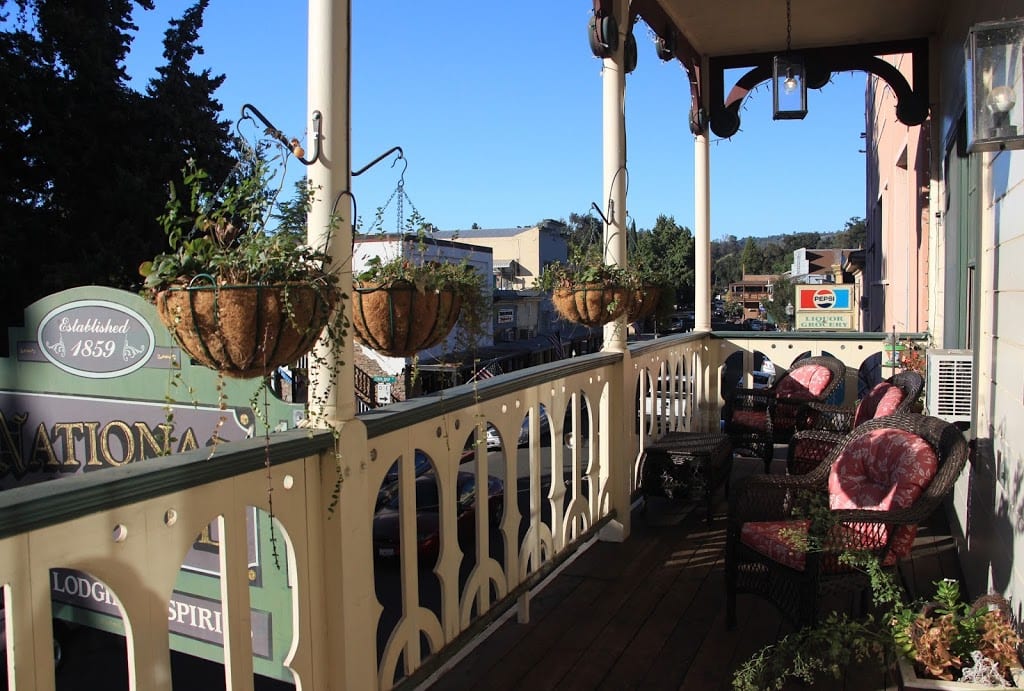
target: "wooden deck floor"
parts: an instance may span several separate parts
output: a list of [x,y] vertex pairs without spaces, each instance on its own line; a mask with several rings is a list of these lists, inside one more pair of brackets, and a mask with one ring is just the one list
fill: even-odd
[[[729,689],[733,670],[753,652],[789,630],[771,604],[755,596],[741,595],[738,601],[739,623],[731,632],[725,626],[724,552],[726,499],[720,495],[712,524],[706,524],[703,510],[685,512],[654,498],[646,512],[634,511],[631,536],[625,543],[597,542],[571,562],[531,599],[529,623],[518,623],[514,616],[494,627],[494,632],[449,669],[418,688],[441,691],[458,689],[615,690],[632,689],[694,691]],[[927,588],[936,578],[960,576],[946,518],[940,511],[919,533],[914,552],[903,570],[912,587]],[[828,678],[818,687],[851,691],[897,689],[894,678],[877,669],[849,669],[842,683]],[[763,467],[759,460],[737,458],[735,474],[743,475]]]

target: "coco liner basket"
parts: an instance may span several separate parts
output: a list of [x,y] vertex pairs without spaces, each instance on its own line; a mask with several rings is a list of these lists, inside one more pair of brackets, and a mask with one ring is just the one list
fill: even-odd
[[627,321],[632,322],[644,320],[654,314],[658,306],[661,296],[662,290],[660,286],[652,285],[645,285],[635,290],[627,315]]
[[291,364],[310,350],[327,323],[337,298],[334,287],[320,288],[305,284],[276,284],[272,285],[207,285],[165,289],[156,295],[156,305],[159,316],[185,352],[194,360],[229,377],[250,378],[265,376],[281,365]]
[[420,291],[412,283],[396,282],[386,286],[366,284],[354,288],[352,324],[356,340],[381,354],[396,357],[406,357],[441,343],[448,335],[457,321],[461,310],[462,296],[455,290]]
[[602,284],[587,284],[571,288],[557,288],[553,291],[552,300],[555,308],[564,319],[588,326],[595,327],[611,322],[624,313],[633,299],[629,288],[618,286],[606,286]]

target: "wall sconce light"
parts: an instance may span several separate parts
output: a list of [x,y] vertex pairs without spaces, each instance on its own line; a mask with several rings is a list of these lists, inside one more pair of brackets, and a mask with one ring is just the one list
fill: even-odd
[[1022,47],[1024,43],[1024,19],[1020,19],[977,23],[970,29],[965,47],[968,152],[974,152],[1024,148],[1024,104],[1021,100],[1024,83],[1022,65]]
[[773,119],[803,119],[807,113],[807,90],[805,65],[801,57],[791,53],[791,11],[790,0],[786,1],[786,54],[773,56]]

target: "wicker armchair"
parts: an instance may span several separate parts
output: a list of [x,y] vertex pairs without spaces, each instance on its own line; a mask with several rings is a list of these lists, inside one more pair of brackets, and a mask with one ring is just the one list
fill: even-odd
[[910,550],[919,523],[927,518],[949,492],[968,459],[968,446],[958,427],[934,417],[906,413],[864,422],[834,448],[827,461],[805,475],[752,476],[734,489],[730,502],[726,549],[727,624],[731,629],[736,623],[736,595],[744,591],[768,598],[797,626],[817,623],[819,597],[831,593],[864,591],[868,584],[864,574],[839,564],[838,556],[847,551],[869,551],[887,568],[893,568]]
[[730,437],[735,448],[748,449],[764,460],[765,473],[769,472],[775,443],[787,443],[794,432],[798,414],[804,405],[813,402],[824,402],[841,384],[845,375],[845,366],[833,356],[824,355],[804,358],[795,362],[790,369],[777,378],[772,386],[762,389],[739,388],[723,410],[725,431]]
[[917,400],[924,386],[924,380],[919,373],[912,371],[903,371],[878,384],[852,408],[819,403],[809,403],[798,413],[796,426],[797,430],[790,439],[787,455],[787,469],[790,474],[803,474],[816,467],[843,438],[855,428],[868,420],[889,415],[908,412]]

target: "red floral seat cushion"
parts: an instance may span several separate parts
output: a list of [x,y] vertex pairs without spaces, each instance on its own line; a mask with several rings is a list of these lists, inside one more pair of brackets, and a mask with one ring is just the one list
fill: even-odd
[[796,397],[805,400],[819,397],[832,380],[832,372],[826,367],[819,365],[806,365],[796,367],[780,380],[776,388],[776,396],[780,399]]
[[904,399],[904,391],[899,387],[886,382],[880,382],[865,396],[861,400],[857,407],[853,423],[855,427],[868,420],[894,414]]
[[[796,367],[780,380],[775,389],[776,403],[776,418],[795,424],[795,415],[804,402],[819,397],[831,381],[832,373],[828,368],[818,365],[806,365]],[[766,431],[768,427],[768,410],[744,409],[740,408],[733,411],[730,420],[730,425],[733,431]],[[795,398],[794,402],[786,404],[786,399]],[[793,424],[783,424],[782,426],[789,428]]]
[[[937,469],[938,460],[932,447],[918,435],[901,430],[879,429],[860,437],[845,448],[833,464],[829,478],[829,505],[832,510],[861,509],[882,511],[910,507],[929,484]],[[806,534],[809,523],[805,520],[749,522],[741,527],[741,543],[784,565],[801,571],[805,565],[802,536]],[[836,550],[845,547],[875,549],[882,547],[889,540],[888,528],[885,524],[865,523],[847,523],[833,529],[828,541]],[[909,553],[917,530],[917,526],[898,526],[893,533],[885,564],[890,565]]]
[[738,409],[733,411],[730,423],[733,430],[741,430],[762,431],[767,430],[768,426],[767,409],[756,410],[750,409]]

